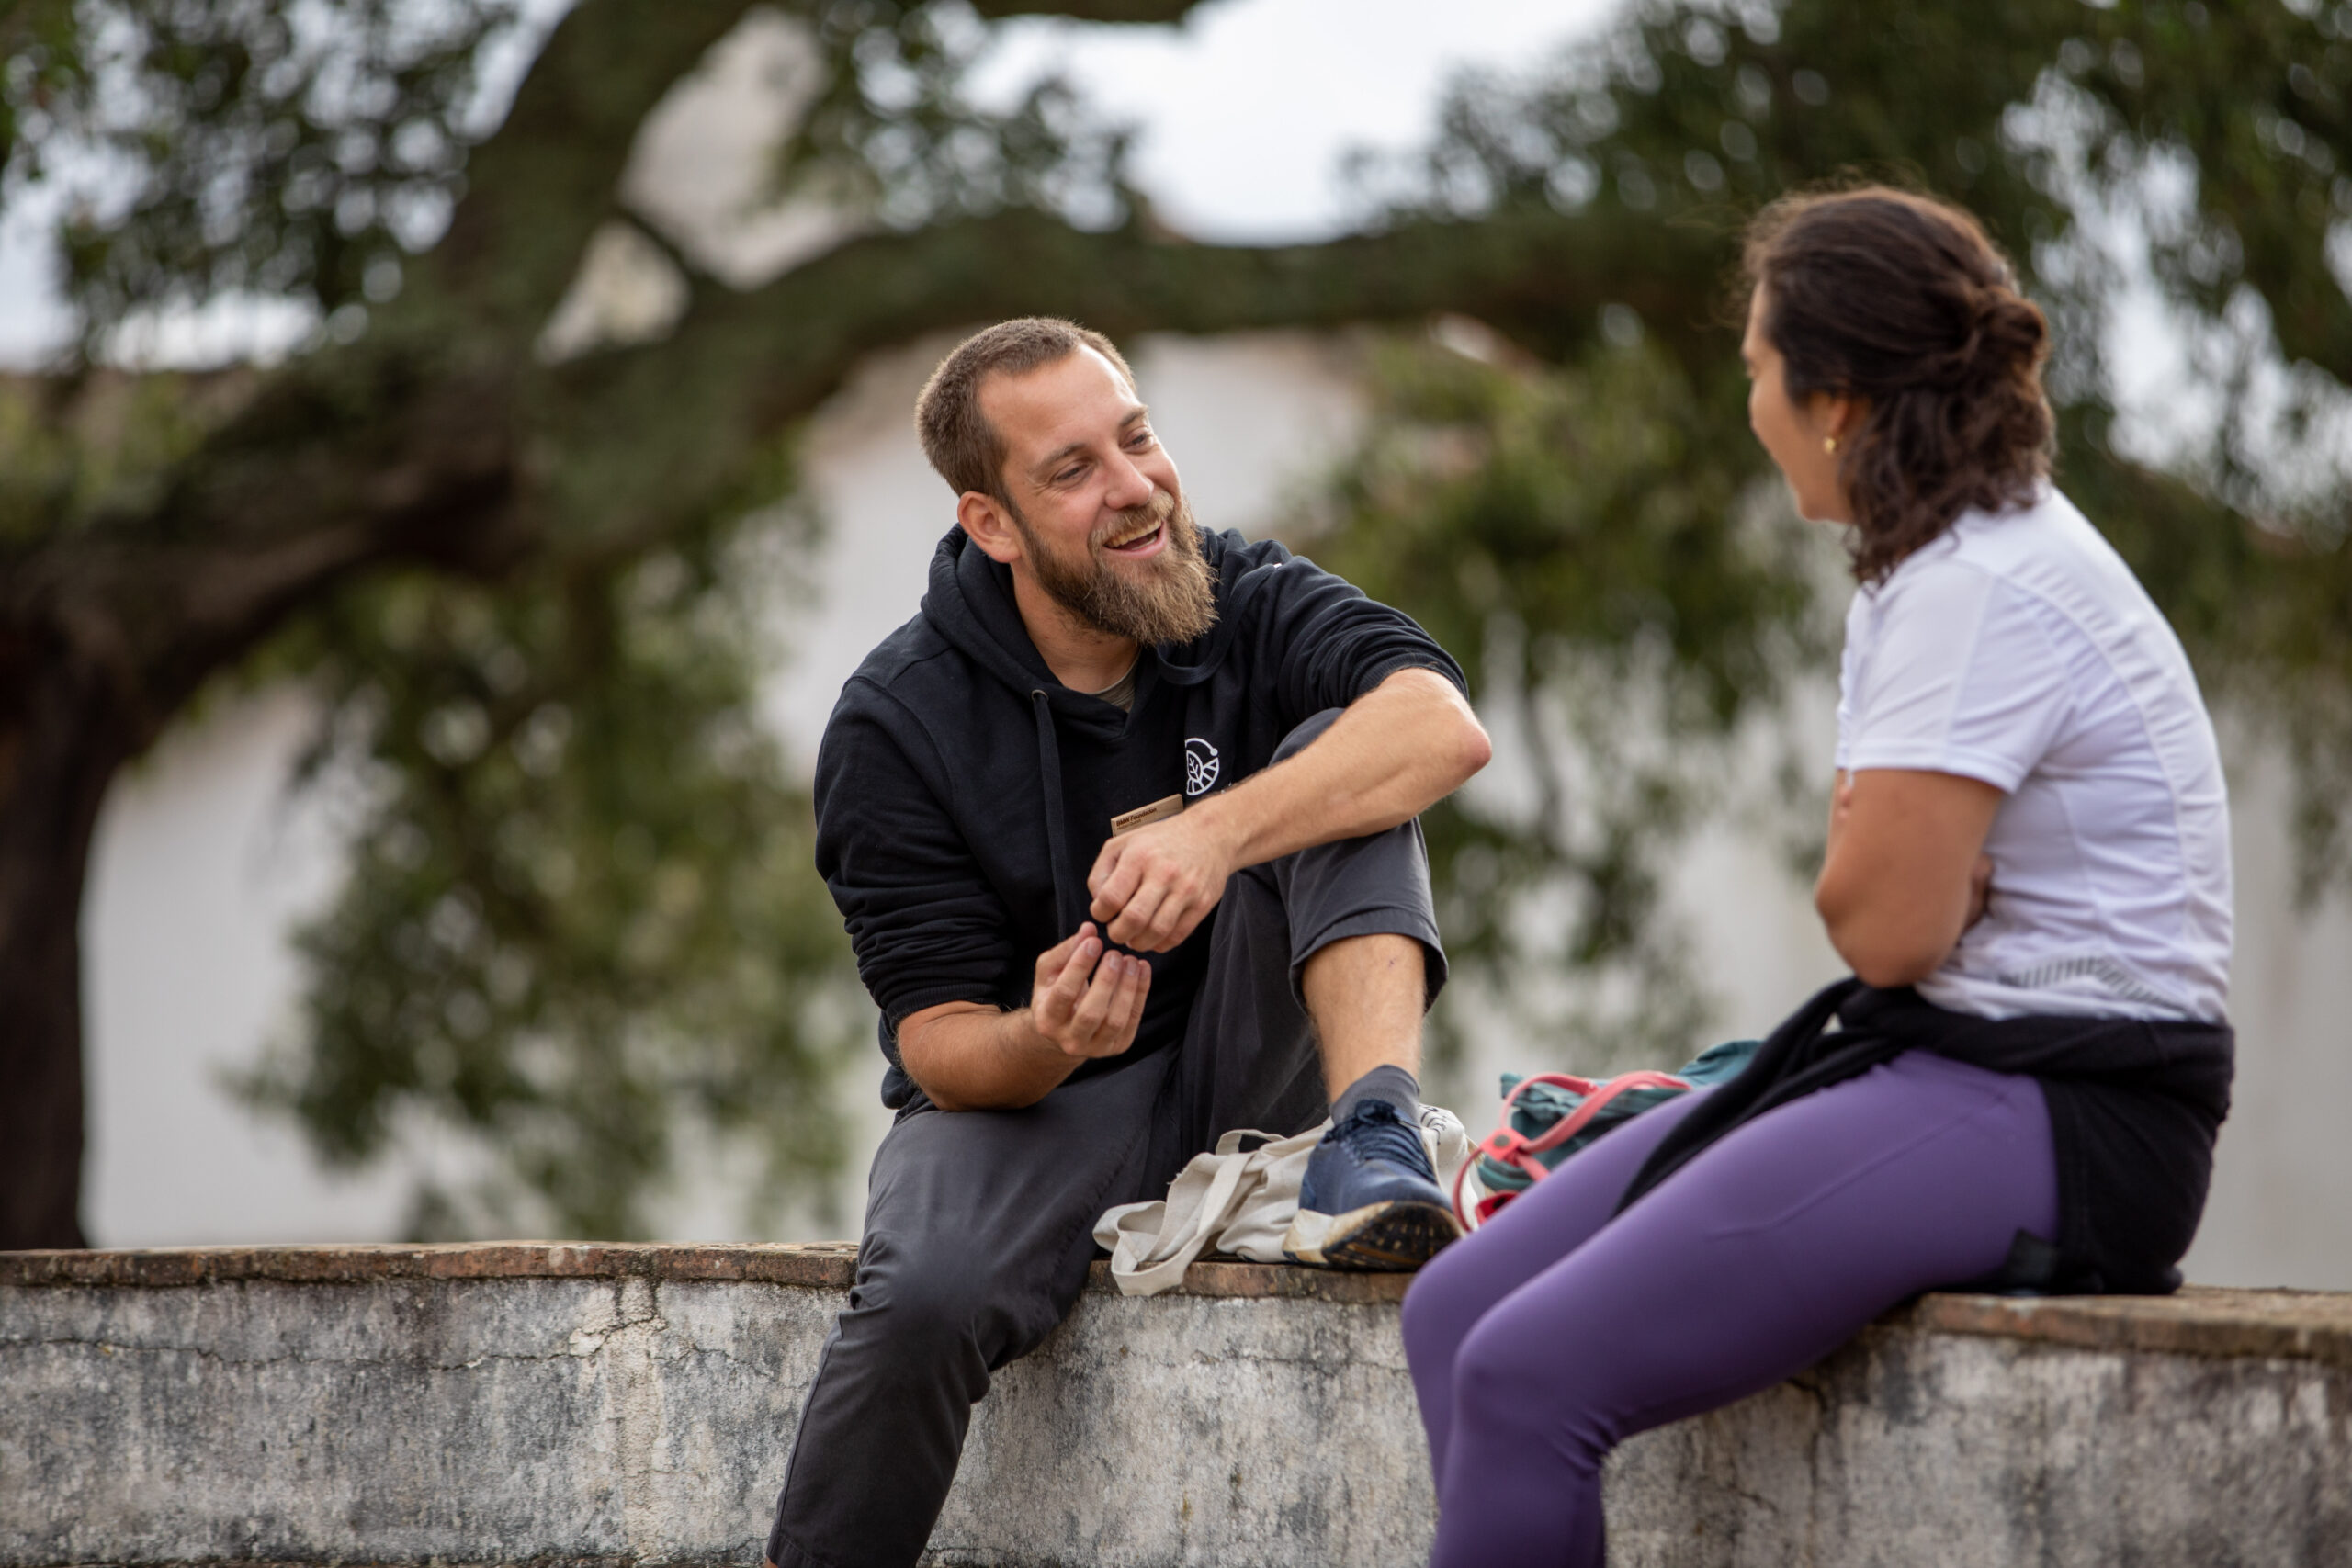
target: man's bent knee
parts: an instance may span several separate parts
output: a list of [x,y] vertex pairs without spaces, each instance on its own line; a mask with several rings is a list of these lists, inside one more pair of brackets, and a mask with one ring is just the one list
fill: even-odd
[[1279,762],[1295,756],[1328,730],[1345,710],[1338,706],[1322,710],[1311,716],[1289,731],[1273,753],[1272,761]]
[[989,1370],[1028,1351],[1060,1318],[1044,1280],[1017,1277],[957,1247],[921,1258],[902,1257],[862,1273],[854,1313],[858,1336],[884,1346],[893,1374],[920,1381],[962,1366]]

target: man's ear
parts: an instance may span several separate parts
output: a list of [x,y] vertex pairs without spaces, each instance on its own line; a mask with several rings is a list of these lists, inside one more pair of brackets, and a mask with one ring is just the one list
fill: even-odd
[[956,521],[977,547],[996,562],[1008,565],[1023,557],[1020,537],[1001,502],[982,492],[967,491],[957,498]]

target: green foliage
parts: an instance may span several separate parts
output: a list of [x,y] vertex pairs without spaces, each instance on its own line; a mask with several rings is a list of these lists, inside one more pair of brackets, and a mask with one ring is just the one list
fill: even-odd
[[[0,26],[0,170],[21,189],[49,181],[73,198],[61,235],[69,293],[91,348],[124,319],[232,294],[313,310],[347,335],[401,290],[409,259],[440,242],[466,186],[469,155],[504,111],[493,62],[536,41],[517,0],[26,0]],[[1029,207],[1104,227],[1125,215],[1124,132],[1093,119],[1066,83],[1045,80],[1008,113],[982,108],[964,94],[964,79],[988,41],[988,28],[966,6],[891,0],[797,0],[780,7],[809,26],[823,85],[777,158],[781,181],[909,229],[944,219]]]
[[22,0],[0,16],[0,171],[37,175],[40,141],[51,120],[50,107],[82,85],[82,46],[74,6],[67,0]]
[[1488,362],[1432,344],[1395,342],[1375,362],[1376,411],[1362,449],[1337,472],[1330,535],[1316,541],[1317,557],[1377,597],[1408,609],[1462,660],[1483,714],[1504,738],[1498,780],[1523,772],[1532,788],[1516,800],[1475,788],[1426,818],[1450,953],[1485,994],[1532,1027],[1556,1027],[1557,978],[1583,977],[1585,1003],[1570,1009],[1581,1062],[1682,1051],[1705,1021],[1707,998],[1684,963],[1677,931],[1657,908],[1660,862],[1687,827],[1724,797],[1727,773],[1777,721],[1791,675],[1817,665],[1826,649],[1813,609],[1829,544],[1789,514],[1767,464],[1727,408],[1708,405],[1673,359],[1645,342],[1593,348],[1564,367]]
[[[1451,102],[1414,209],[1482,215],[1539,203],[1623,222],[1702,224],[1726,232],[1772,196],[1834,177],[1875,176],[1946,194],[1969,205],[2013,251],[2059,329],[2058,391],[2069,401],[2104,406],[2106,314],[2134,251],[2190,336],[2244,337],[2222,330],[2226,311],[2251,307],[2260,322],[2244,351],[2312,367],[2285,419],[2290,438],[2322,400],[2342,406],[2352,374],[2352,299],[2328,250],[2352,220],[2352,6],[2265,0],[2210,7],[2194,0],[2124,0],[2104,6],[2025,0],[1962,6],[1917,0],[1877,7],[1866,28],[1833,0],[1643,0],[1611,35],[1532,83],[1474,79]],[[2251,381],[2212,388],[2231,401],[2211,453],[2170,453],[2167,466],[2256,513],[2316,505],[2341,530],[2345,492],[2282,477],[2250,404]],[[1690,330],[1708,319],[1707,300],[1685,296],[1653,328],[1721,363]]]
[[[1643,0],[1609,34],[1527,79],[1472,78],[1457,90],[1394,219],[1485,222],[1534,208],[1589,215],[1617,230],[1678,225],[1720,235],[1720,274],[1632,276],[1599,318],[1503,322],[1561,365],[1488,369],[1430,349],[1390,355],[1371,442],[1336,482],[1339,539],[1320,552],[1372,592],[1412,610],[1465,660],[1481,709],[1522,739],[1503,755],[1532,774],[1534,798],[1500,810],[1476,791],[1430,821],[1449,935],[1463,966],[1541,1023],[1563,975],[1619,1003],[1614,1019],[1575,1018],[1579,1057],[1672,1057],[1704,1004],[1656,899],[1659,857],[1719,795],[1706,786],[1738,761],[1742,721],[1770,728],[1777,694],[1820,654],[1819,560],[1761,520],[1771,487],[1737,398],[1736,238],[1746,215],[1781,193],[1831,178],[1872,177],[1957,197],[2006,238],[2058,329],[2064,482],[2116,540],[2181,629],[2210,682],[2282,732],[2299,766],[2310,890],[2352,865],[2352,550],[2344,546],[2348,490],[2311,477],[2352,466],[2324,448],[2325,409],[2352,409],[2352,283],[2327,258],[2352,232],[2352,6],[1997,3],[1882,5],[1866,26],[1829,0]],[[2219,338],[2235,310],[2234,360],[2206,449],[2170,451],[2165,474],[2119,457],[2104,333],[2130,250],[2118,232],[2143,242],[2146,275],[2191,340]],[[2264,355],[2308,358],[2285,412],[2263,427],[2249,368]],[[1804,799],[1826,774],[1826,758],[1781,758],[1781,794]],[[1607,325],[1640,351],[1581,348]]]
[[170,375],[137,378],[92,373],[63,385],[47,379],[0,378],[0,569],[45,541],[152,508],[167,490],[175,468],[245,401],[251,391],[251,377],[231,374],[209,376]]
[[966,78],[990,41],[988,28],[964,7],[891,0],[852,0],[807,6],[807,16],[826,66],[823,87],[777,159],[785,186],[857,204],[898,229],[1021,207],[1059,213],[1089,226],[1107,226],[1124,216],[1131,196],[1123,175],[1128,132],[1097,120],[1077,91],[1057,76],[1038,81],[1009,114],[976,107],[965,91]]
[[402,257],[438,238],[460,188],[466,144],[481,130],[480,69],[487,45],[516,24],[508,0],[326,0],[297,6],[246,0],[84,0],[72,7],[35,2],[35,40],[0,79],[10,113],[9,175],[19,180],[51,176],[77,197],[62,233],[70,294],[93,333],[139,310],[193,304],[224,292],[302,300],[324,310],[397,290]]
[[754,711],[759,617],[785,584],[807,520],[771,511],[747,529],[707,528],[611,570],[576,567],[485,588],[412,575],[355,592],[310,635],[338,720],[311,763],[332,781],[355,781],[365,796],[350,876],[333,908],[298,935],[309,978],[303,1029],[245,1085],[254,1100],[291,1112],[327,1157],[356,1166],[424,1122],[454,1126],[492,1156],[482,1179],[462,1192],[427,1182],[410,1221],[418,1235],[459,1235],[551,1222],[562,1234],[621,1237],[646,1234],[649,1201],[677,1165],[681,1142],[715,1140],[756,1153],[763,1174],[746,1208],[754,1224],[840,1163],[828,1081],[838,1062],[871,1032],[836,917],[810,869],[812,818]]
[[[1734,384],[1736,335],[1724,330],[1735,234],[1745,215],[1781,192],[1833,178],[1873,177],[1947,194],[1973,208],[2008,245],[2057,330],[2052,388],[2063,403],[2061,479],[2121,547],[2183,634],[2207,681],[2284,737],[2298,762],[2309,892],[2352,864],[2352,6],[2328,0],[2207,5],[2189,0],[2121,0],[2103,6],[2008,0],[1963,6],[1917,0],[1875,7],[1867,27],[1832,0],[1642,0],[1613,32],[1531,80],[1473,79],[1455,94],[1402,216],[1436,212],[1473,220],[1536,206],[1598,215],[1613,225],[1695,225],[1724,235],[1724,274],[1623,296],[1702,386]],[[2164,449],[2159,470],[2119,453],[2108,340],[2111,306],[2135,258],[2192,352],[2213,412],[2208,439]],[[1702,450],[1748,441],[1725,400]]]

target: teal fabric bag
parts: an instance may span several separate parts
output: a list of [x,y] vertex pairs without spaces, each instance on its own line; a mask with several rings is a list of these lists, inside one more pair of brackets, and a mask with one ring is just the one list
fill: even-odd
[[1760,1040],[1740,1040],[1714,1045],[1673,1074],[1641,1070],[1600,1082],[1566,1074],[1503,1075],[1501,1124],[1479,1146],[1455,1179],[1454,1209],[1464,1227],[1474,1229],[1573,1154],[1632,1117],[1690,1089],[1727,1081],[1745,1068],[1760,1047]]

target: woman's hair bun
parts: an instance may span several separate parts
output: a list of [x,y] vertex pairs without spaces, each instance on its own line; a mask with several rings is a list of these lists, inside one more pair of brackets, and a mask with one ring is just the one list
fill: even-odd
[[1980,291],[1972,335],[1977,343],[1975,358],[1996,376],[2009,376],[2025,369],[2038,368],[2048,348],[2049,334],[2043,312],[2005,282]]
[[1962,339],[1943,354],[1924,355],[1919,366],[1919,379],[1925,383],[1955,389],[1997,382],[2037,368],[2046,350],[2048,335],[2045,319],[2040,310],[2004,282],[1964,288],[1959,313],[1964,321]]

